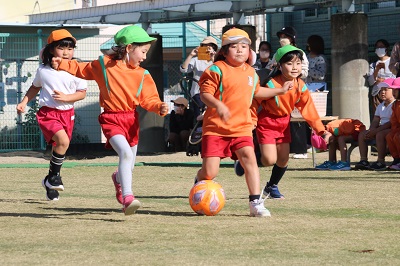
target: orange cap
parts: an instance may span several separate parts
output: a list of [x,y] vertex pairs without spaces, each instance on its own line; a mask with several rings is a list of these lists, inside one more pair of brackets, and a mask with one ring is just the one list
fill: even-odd
[[47,40],[48,45],[49,44],[53,42],[61,40],[66,38],[70,38],[74,40],[75,44],[76,43],[76,39],[72,36],[70,32],[64,29],[60,29],[58,30],[54,30],[49,36]]

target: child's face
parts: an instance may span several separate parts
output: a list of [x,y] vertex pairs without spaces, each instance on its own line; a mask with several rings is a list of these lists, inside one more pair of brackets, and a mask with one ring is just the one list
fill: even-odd
[[233,66],[240,66],[244,64],[248,59],[249,57],[250,49],[248,44],[240,43],[236,43],[238,44],[230,44],[229,47],[227,54],[226,53],[225,58],[228,63]]
[[135,68],[139,66],[141,62],[143,62],[146,58],[147,53],[149,50],[151,46],[151,44],[147,44],[133,47],[130,43],[127,47],[127,54],[125,58],[126,58],[127,62],[131,67]]
[[[390,88],[381,88],[381,90],[379,92],[379,98],[383,101],[389,100],[393,98],[393,90]],[[395,91],[397,91],[396,89]]]
[[71,60],[74,54],[74,48],[72,47],[66,47],[56,46],[51,53],[56,57],[62,57],[60,58]]
[[298,77],[301,73],[301,67],[302,67],[300,58],[296,56],[292,59],[292,60],[282,64],[281,67],[281,71],[284,76],[288,79],[294,79]]

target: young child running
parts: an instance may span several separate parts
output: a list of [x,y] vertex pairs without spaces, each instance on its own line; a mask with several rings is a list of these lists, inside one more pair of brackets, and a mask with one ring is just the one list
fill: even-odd
[[388,133],[386,137],[387,145],[391,154],[393,158],[393,162],[390,164],[389,169],[396,170],[400,170],[400,76],[393,81],[391,87],[393,91],[393,95],[396,100],[392,106],[392,115],[390,121],[391,125],[391,129],[389,133]]
[[247,63],[249,59],[251,40],[245,31],[234,28],[225,32],[222,37],[222,46],[216,58],[215,63],[204,72],[199,82],[201,94],[201,99],[207,106],[203,121],[202,156],[202,168],[198,171],[195,181],[214,179],[218,173],[221,159],[227,157],[238,158],[244,166],[245,177],[249,192],[249,198],[250,216],[263,217],[270,216],[270,212],[264,207],[264,201],[260,196],[260,188],[259,171],[255,156],[252,135],[253,124],[250,109],[253,97],[269,98],[279,94],[283,94],[290,88],[291,84],[287,83],[279,89],[273,90],[260,88],[258,78],[254,69]]
[[114,54],[102,57],[89,63],[79,63],[74,60],[70,61],[59,58],[53,58],[53,68],[67,71],[74,75],[87,80],[95,80],[99,86],[100,94],[100,105],[104,108],[104,112],[99,115],[99,122],[107,140],[106,147],[115,149],[119,157],[118,170],[111,175],[116,191],[116,197],[119,203],[123,204],[123,212],[127,215],[134,214],[141,204],[134,196],[132,190],[132,172],[135,164],[139,134],[139,118],[136,109],[139,105],[149,111],[165,116],[168,112],[168,104],[160,100],[155,83],[148,71],[139,65],[146,59],[146,55],[155,39],[149,36],[145,30],[135,25],[131,25],[122,29],[113,37],[117,46],[113,47]]
[[278,49],[275,55],[276,60],[280,69],[277,75],[267,83],[267,87],[274,89],[281,88],[289,81],[292,85],[292,90],[288,91],[285,95],[280,95],[268,100],[264,100],[258,103],[254,102],[253,107],[256,111],[261,104],[262,109],[258,114],[258,121],[256,131],[261,153],[261,161],[264,166],[273,166],[272,172],[270,178],[263,191],[264,195],[268,198],[279,199],[285,198],[278,190],[278,185],[284,174],[288,165],[291,139],[290,130],[290,116],[295,106],[299,110],[305,120],[319,136],[323,137],[326,143],[331,135],[325,128],[317,112],[309,92],[303,80],[300,78],[302,62],[304,54],[303,51],[291,45],[287,45]]
[[40,108],[36,115],[39,126],[47,143],[52,144],[52,158],[51,156],[48,175],[43,179],[42,184],[46,191],[46,196],[48,200],[59,200],[59,195],[58,191],[64,191],[64,186],[60,174],[61,168],[68,148],[71,140],[74,123],[74,102],[84,99],[86,95],[87,82],[72,75],[66,72],[58,72],[51,68],[52,57],[57,57],[69,60],[73,57],[76,44],[76,39],[65,29],[52,31],[47,40],[47,44],[41,53],[42,64],[39,67],[31,86],[22,100],[17,106],[17,112],[21,113],[25,112],[25,108],[29,102],[40,92],[39,103]]

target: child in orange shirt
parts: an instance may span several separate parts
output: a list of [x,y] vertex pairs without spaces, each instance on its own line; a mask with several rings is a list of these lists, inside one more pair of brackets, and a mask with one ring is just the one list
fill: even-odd
[[254,124],[250,110],[253,97],[269,98],[279,94],[283,94],[291,87],[291,83],[285,83],[281,88],[274,90],[260,88],[257,74],[248,62],[249,60],[251,40],[245,31],[234,28],[225,32],[222,37],[222,46],[216,58],[215,63],[204,72],[199,82],[201,94],[201,99],[207,106],[203,121],[202,156],[202,168],[198,171],[195,182],[203,180],[213,180],[218,173],[221,159],[226,157],[237,158],[244,166],[245,177],[249,192],[249,198],[250,216],[261,217],[270,216],[270,212],[264,207],[264,201],[260,196],[260,188],[259,171],[255,156],[252,135]]
[[266,86],[273,90],[281,88],[289,81],[292,85],[292,89],[283,95],[276,96],[273,98],[259,102],[254,101],[253,107],[256,111],[260,105],[262,109],[258,114],[258,121],[256,131],[261,153],[261,161],[264,166],[273,166],[272,172],[269,180],[264,188],[263,193],[267,198],[282,199],[285,197],[279,192],[278,185],[287,168],[289,158],[291,137],[290,132],[290,115],[295,106],[299,110],[305,120],[319,136],[323,137],[326,143],[331,135],[325,128],[321,121],[313,102],[310,94],[304,82],[300,77],[302,68],[301,68],[304,55],[303,51],[291,45],[287,45],[278,49],[275,56],[280,72],[268,82]]
[[123,210],[126,215],[134,214],[141,204],[134,196],[132,190],[132,173],[135,163],[139,133],[139,118],[136,109],[139,105],[145,109],[164,116],[168,113],[168,104],[161,101],[154,81],[148,71],[140,66],[141,62],[146,59],[146,55],[155,39],[149,36],[146,31],[137,26],[131,25],[120,30],[114,37],[117,46],[113,47],[113,54],[88,63],[79,63],[74,60],[66,60],[59,58],[53,58],[52,68],[66,71],[83,79],[96,81],[100,90],[100,105],[104,108],[104,112],[98,116],[103,133],[107,139],[106,147],[115,149],[119,157],[119,163],[118,170],[111,175],[116,191],[116,197],[119,203],[123,204]]
[[393,81],[393,82],[391,87],[393,91],[393,95],[396,100],[392,106],[392,115],[390,120],[391,126],[391,131],[387,134],[386,139],[389,150],[393,158],[393,161],[389,167],[390,169],[395,170],[400,170],[400,100],[399,102],[400,96],[400,76]]
[[[344,171],[351,170],[350,164],[347,160],[347,142],[353,140],[357,141],[359,133],[367,129],[366,128],[365,125],[360,121],[356,119],[339,119],[329,122],[326,126],[326,128],[332,135],[329,140],[329,160],[324,162],[324,163],[315,167],[318,170],[325,170]],[[341,160],[336,162],[336,151],[338,148],[340,152]]]

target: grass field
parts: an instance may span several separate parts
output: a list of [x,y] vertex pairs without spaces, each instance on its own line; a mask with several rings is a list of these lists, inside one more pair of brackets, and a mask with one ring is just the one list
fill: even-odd
[[[398,198],[400,190],[400,176],[398,172],[349,171],[343,172],[315,171],[295,162],[287,172],[280,185],[280,189],[286,200],[266,200],[266,206],[271,212],[272,218],[249,218],[248,194],[244,178],[235,176],[232,168],[227,166],[221,168],[219,176],[215,180],[224,187],[227,199],[224,209],[215,217],[199,216],[192,211],[188,203],[188,194],[198,167],[187,164],[166,166],[137,166],[134,171],[133,191],[144,206],[136,215],[125,217],[114,196],[114,190],[110,175],[115,169],[115,165],[80,163],[65,166],[61,172],[66,190],[60,194],[60,200],[56,202],[47,202],[40,182],[47,170],[46,166],[40,167],[13,166],[13,168],[0,168],[0,265],[400,265],[400,202]],[[262,167],[262,183],[266,182],[271,170]]]

